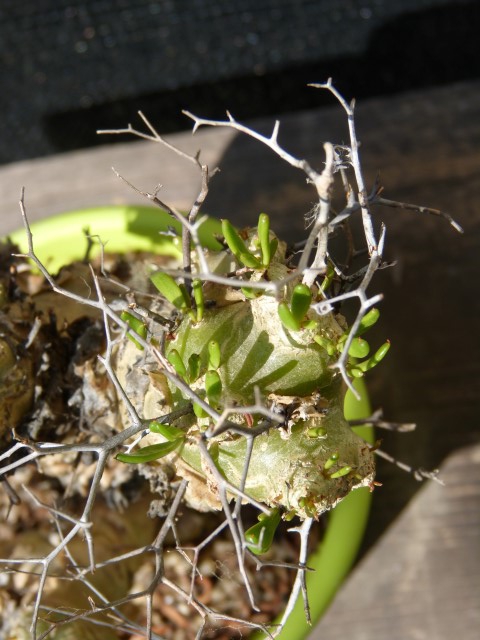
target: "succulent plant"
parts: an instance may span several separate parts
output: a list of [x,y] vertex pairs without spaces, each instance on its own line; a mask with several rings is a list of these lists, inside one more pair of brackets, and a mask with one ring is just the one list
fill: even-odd
[[[119,459],[128,463],[167,456],[178,475],[188,479],[187,499],[192,507],[202,511],[222,508],[216,477],[218,473],[255,500],[290,517],[316,517],[334,506],[354,488],[372,484],[374,475],[373,455],[368,445],[353,432],[343,415],[344,384],[340,373],[332,368],[348,334],[346,322],[339,313],[317,314],[312,305],[326,298],[325,288],[315,283],[309,287],[288,263],[291,259],[285,244],[271,232],[268,215],[261,213],[257,227],[237,232],[227,220],[222,221],[222,251],[206,251],[205,256],[209,263],[216,265],[212,273],[225,279],[224,283],[202,282],[194,276],[190,290],[163,271],[154,272],[151,279],[162,296],[174,306],[177,314],[175,324],[165,342],[165,356],[175,372],[196,395],[226,419],[213,427],[212,416],[195,400],[190,412],[174,425],[149,428],[160,433],[161,443],[152,444],[132,454],[120,454]],[[166,400],[172,414],[191,403],[191,397],[170,382]],[[367,356],[368,344],[359,337],[350,349]],[[129,325],[141,333],[145,328],[132,318]],[[276,291],[269,291],[269,282],[285,283]],[[271,415],[266,421],[258,407],[268,407]],[[248,444],[248,433],[256,434],[250,451]]]
[[[363,181],[352,109],[329,82],[320,86],[334,94],[348,115],[350,147],[325,143],[325,169],[317,173],[306,160],[295,158],[278,144],[278,122],[268,138],[238,123],[229,113],[226,121],[207,121],[192,115],[196,128],[205,125],[230,127],[254,137],[295,168],[303,171],[318,197],[307,239],[292,247],[271,230],[269,215],[261,213],[254,228],[236,229],[226,218],[216,225],[197,217],[208,191],[211,172],[198,158],[167,145],[201,170],[202,187],[189,213],[184,216],[160,200],[157,192],[142,194],[168,214],[162,231],[171,239],[167,253],[181,261],[159,262],[150,253],[128,257],[130,281],[108,273],[108,256],[103,252],[99,274],[79,262],[53,277],[36,254],[22,194],[21,205],[29,248],[24,253],[45,281],[33,288],[19,286],[15,265],[9,264],[0,283],[0,423],[2,474],[22,472],[33,459],[48,489],[48,504],[28,493],[29,499],[55,519],[59,535],[50,552],[44,551],[47,537],[35,539],[39,551],[12,560],[14,566],[41,566],[40,588],[32,596],[32,637],[71,625],[92,621],[116,631],[110,615],[127,631],[143,631],[152,638],[152,600],[160,584],[202,617],[261,630],[273,638],[281,631],[302,590],[308,615],[305,582],[308,537],[312,523],[358,487],[375,486],[374,448],[354,432],[342,412],[345,391],[355,392],[355,381],[381,361],[389,349],[388,341],[372,352],[363,335],[377,322],[379,296],[366,295],[373,273],[381,266],[385,229],[376,230],[370,210],[376,204],[400,204],[382,199],[378,185],[368,195]],[[196,593],[199,554],[222,530],[231,533],[240,578],[253,611],[255,600],[245,564],[248,557],[257,568],[265,566],[260,556],[269,551],[280,523],[297,518],[292,530],[300,535],[298,562],[282,564],[296,575],[285,612],[278,626],[236,618],[207,607]],[[175,526],[183,501],[198,512],[223,511],[224,520],[204,536],[189,560],[190,590],[182,588],[165,574],[166,536],[172,532],[179,558],[187,559]],[[162,495],[154,514],[165,518],[154,541],[139,539],[151,531],[127,515],[107,524],[110,495],[128,486],[137,471],[143,482]],[[48,599],[52,592],[58,597],[55,562],[83,534],[87,540],[81,569],[70,555],[75,585],[84,586],[90,599],[81,612],[71,616]],[[330,238],[354,217],[361,218],[365,237],[364,263],[357,271],[349,258],[343,263],[330,250]],[[125,524],[125,544],[140,548],[100,561],[95,557],[91,525],[96,500],[108,539]],[[138,591],[115,576],[137,570],[136,557],[152,551],[156,559]],[[62,487],[84,498],[80,516],[55,507]],[[113,570],[106,580],[112,586],[120,585],[125,595],[100,592],[88,576],[98,567]],[[144,627],[129,618],[121,607],[143,597],[149,601]],[[333,182],[339,174],[346,201],[343,211],[335,215],[332,205]],[[338,309],[343,302],[355,298],[359,305],[349,325]],[[42,604],[60,616],[46,629],[40,614]],[[120,130],[165,143],[143,115],[149,133]],[[254,523],[243,517],[246,503],[255,509]],[[19,613],[16,594],[3,606]],[[443,215],[458,229],[451,217],[420,206],[415,210]],[[21,632],[27,637],[25,612],[21,610]],[[356,180],[356,196],[348,176],[350,168]],[[16,487],[26,493],[20,477]]]

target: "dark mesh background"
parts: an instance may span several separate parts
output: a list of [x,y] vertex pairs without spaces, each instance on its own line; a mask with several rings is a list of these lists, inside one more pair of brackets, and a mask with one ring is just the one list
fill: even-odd
[[97,128],[121,126],[133,119],[136,109],[143,109],[163,133],[191,127],[179,111],[184,108],[218,118],[227,107],[241,118],[320,106],[332,98],[304,86],[309,82],[319,82],[332,75],[338,88],[347,96],[364,97],[478,76],[480,3],[445,0],[226,0],[27,0],[1,0],[0,13],[0,163],[114,141],[94,135]]

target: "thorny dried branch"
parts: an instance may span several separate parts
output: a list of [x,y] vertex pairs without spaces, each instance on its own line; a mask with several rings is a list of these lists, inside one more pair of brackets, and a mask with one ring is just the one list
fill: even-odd
[[[271,509],[248,494],[246,483],[255,439],[276,425],[281,425],[285,417],[273,406],[268,406],[256,391],[254,404],[243,407],[227,408],[219,412],[181,378],[167,359],[160,343],[141,336],[121,318],[122,310],[137,309],[134,293],[110,303],[103,292],[100,278],[92,271],[93,295],[85,298],[59,285],[36,255],[22,191],[20,206],[28,242],[27,258],[31,260],[53,291],[64,297],[96,310],[102,316],[106,344],[103,354],[98,357],[128,416],[128,424],[112,434],[82,442],[60,442],[38,441],[15,433],[15,441],[0,457],[1,475],[22,469],[29,463],[48,457],[95,454],[96,458],[84,504],[77,518],[61,508],[45,502],[25,488],[25,494],[54,520],[58,540],[50,551],[41,557],[0,559],[10,572],[29,571],[26,567],[39,568],[37,593],[31,615],[31,637],[38,640],[67,625],[86,622],[114,632],[144,633],[147,639],[161,638],[153,629],[154,598],[159,587],[169,589],[200,616],[201,620],[196,637],[201,638],[208,620],[229,623],[263,631],[269,637],[275,637],[285,625],[298,597],[302,592],[307,621],[310,617],[305,579],[309,535],[314,520],[311,516],[290,530],[300,536],[298,562],[263,560],[249,550],[245,537],[243,503],[247,502],[262,514],[270,515]],[[183,546],[177,523],[188,482],[184,480],[177,483],[160,531],[151,542],[142,542],[125,553],[97,559],[94,535],[94,507],[102,498],[102,481],[115,453],[122,447],[130,451],[151,434],[152,419],[146,419],[131,399],[117,372],[115,351],[126,338],[134,339],[155,362],[165,378],[210,416],[210,425],[198,438],[197,445],[210,478],[216,486],[224,517],[193,549],[193,559],[187,553],[192,547]],[[288,274],[268,282],[248,280],[248,287],[254,290],[273,293],[280,298],[287,285],[301,277],[309,287],[324,277],[330,264],[341,286],[335,295],[325,294],[323,300],[312,307],[319,315],[328,314],[337,304],[356,297],[360,304],[343,349],[334,366],[355,394],[347,368],[348,351],[366,313],[381,299],[381,295],[369,296],[367,291],[375,271],[381,268],[386,228],[381,227],[377,241],[371,207],[378,204],[410,209],[444,217],[460,232],[459,227],[449,215],[432,209],[399,203],[380,197],[378,185],[368,195],[362,174],[354,117],[354,103],[348,104],[329,81],[312,86],[330,91],[346,112],[350,135],[350,147],[339,147],[327,142],[324,146],[326,157],[324,171],[316,171],[307,160],[295,157],[278,144],[279,122],[275,123],[271,136],[264,136],[236,121],[228,111],[226,121],[207,120],[184,111],[194,122],[193,132],[202,126],[229,127],[256,139],[293,167],[302,170],[318,195],[313,224],[298,261]],[[278,625],[266,625],[215,611],[201,601],[196,592],[196,581],[201,576],[199,554],[227,529],[233,540],[239,573],[253,610],[258,609],[246,563],[248,557],[259,569],[273,564],[294,571],[295,577],[284,615]],[[189,155],[164,140],[145,116],[138,112],[149,133],[132,128],[98,131],[104,134],[126,133],[161,144],[197,166],[201,174],[201,189],[186,217],[158,197],[159,187],[151,193],[141,191],[116,172],[129,186],[175,218],[182,225],[183,269],[164,268],[164,272],[181,278],[190,292],[192,278],[240,289],[247,281],[239,271],[235,277],[220,276],[212,270],[198,233],[204,220],[198,215],[208,193],[210,178],[215,172],[200,162],[200,154]],[[361,214],[369,260],[356,274],[343,273],[330,256],[328,243],[331,232],[354,216],[358,210]],[[141,588],[133,589],[124,585],[124,594],[112,595],[96,585],[92,573],[119,567],[153,554],[155,567]],[[56,566],[62,553],[69,560],[68,579],[85,587],[88,594],[88,607],[76,600],[74,612],[48,604],[45,608],[49,616],[42,620],[47,582],[56,578]],[[240,482],[236,485],[221,475],[208,444],[223,434],[236,434],[246,439],[246,452]],[[189,584],[184,588],[168,577],[165,568],[167,537],[171,534],[175,542],[175,550],[190,566]],[[335,216],[331,206],[331,195],[335,177],[339,172],[347,205]],[[145,602],[145,625],[140,625],[125,611],[137,599]],[[379,454],[421,479],[434,478],[436,474],[413,469],[378,450]],[[156,417],[156,422],[173,424],[186,412],[178,411]],[[83,536],[85,540],[86,562],[78,560],[73,545]],[[406,426],[394,426],[375,415],[367,421],[381,427],[406,431]],[[246,427],[234,420],[239,415],[258,417],[258,425]],[[36,322],[28,336],[26,348],[34,344],[41,325]],[[356,190],[352,188],[348,176],[349,167],[353,168]],[[192,242],[197,261],[192,265],[190,247]],[[165,336],[170,326],[156,327]],[[105,276],[102,251],[102,272]]]

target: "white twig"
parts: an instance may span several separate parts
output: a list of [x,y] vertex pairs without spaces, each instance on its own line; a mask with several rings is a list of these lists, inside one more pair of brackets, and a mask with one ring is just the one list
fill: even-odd
[[317,88],[326,89],[332,93],[346,112],[350,135],[350,157],[352,166],[354,170],[358,189],[358,198],[362,213],[362,217],[365,235],[369,253],[371,256],[377,249],[377,243],[374,232],[372,220],[369,208],[368,195],[365,184],[359,154],[359,146],[356,134],[354,115],[355,102],[348,103],[333,85],[331,78],[326,83],[308,85]]
[[385,227],[382,225],[382,231],[379,242],[378,249],[372,252],[369,264],[362,281],[356,289],[322,301],[313,305],[312,308],[320,315],[324,315],[331,312],[334,304],[355,297],[359,299],[360,303],[360,308],[354,321],[351,327],[346,341],[338,360],[332,367],[340,371],[345,382],[357,399],[359,399],[359,395],[348,376],[346,367],[348,358],[348,352],[353,340],[356,335],[362,319],[369,309],[380,301],[384,297],[380,294],[368,298],[366,291],[375,272],[380,267],[385,235]]
[[183,111],[183,113],[194,121],[193,134],[202,126],[223,127],[228,127],[243,133],[259,141],[271,149],[282,159],[292,166],[301,170],[307,175],[311,182],[315,184],[322,176],[314,170],[306,160],[296,158],[280,146],[277,140],[279,129],[279,121],[275,122],[271,135],[267,137],[236,121],[232,115],[227,111],[228,120],[224,121],[212,120],[199,117],[188,111]]
[[300,540],[299,566],[294,584],[291,590],[288,602],[281,620],[277,634],[281,631],[285,625],[295,605],[301,591],[304,599],[304,606],[307,622],[310,623],[310,613],[305,582],[305,578],[306,564],[308,552],[308,541],[311,528],[314,521],[313,518],[306,518],[301,526],[290,530],[299,534]]
[[199,153],[193,156],[179,149],[164,139],[156,130],[141,110],[137,112],[151,133],[149,134],[134,129],[130,123],[126,128],[114,129],[97,130],[97,134],[102,135],[110,135],[129,134],[147,140],[159,143],[179,156],[192,163],[201,166],[199,160]]

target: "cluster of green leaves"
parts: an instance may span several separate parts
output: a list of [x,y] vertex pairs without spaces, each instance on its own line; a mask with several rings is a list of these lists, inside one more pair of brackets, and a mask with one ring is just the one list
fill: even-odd
[[284,327],[291,331],[298,331],[301,329],[313,329],[317,324],[313,321],[307,321],[307,315],[312,299],[312,292],[308,286],[300,283],[295,286],[292,293],[290,305],[284,301],[279,304],[278,309],[278,313]]
[[270,265],[271,259],[275,254],[278,244],[277,238],[270,239],[270,223],[269,216],[263,212],[259,216],[257,227],[257,235],[253,242],[256,252],[252,251],[246,246],[244,241],[232,224],[226,219],[222,220],[222,230],[226,244],[239,263],[248,268],[253,269],[264,270]]
[[[197,394],[201,397],[206,399],[212,407],[218,408],[220,404],[222,393],[222,382],[218,370],[221,364],[220,345],[216,340],[211,340],[208,344],[208,361],[206,370],[202,369],[200,355],[195,353],[191,354],[186,364],[178,351],[174,348],[169,351],[167,356],[168,360],[175,370],[178,375],[189,384],[193,384],[204,375],[204,388],[197,389]],[[193,410],[197,418],[205,418],[208,416],[198,403],[193,403]]]
[[[270,221],[269,216],[265,213],[260,213],[257,225],[257,233],[252,241],[253,249],[251,250],[246,246],[244,240],[238,232],[228,220],[222,220],[222,230],[226,244],[239,263],[246,268],[264,272],[270,265],[272,259],[277,251],[278,243],[277,238],[270,238]],[[247,299],[253,299],[263,294],[260,290],[245,286],[240,289]]]
[[[390,343],[388,340],[372,355],[370,355],[370,344],[361,336],[369,330],[379,319],[380,313],[377,308],[371,308],[363,317],[349,347],[348,354],[351,359],[347,370],[352,377],[362,377],[369,370],[375,367],[386,355],[390,347]],[[330,356],[336,356],[343,352],[348,338],[349,338],[349,332],[345,332],[335,343],[324,336],[316,335],[314,338],[315,342],[324,348]],[[359,358],[365,358],[359,362]]]
[[[299,282],[294,286],[288,299],[281,301],[278,306],[278,315],[285,329],[292,332],[308,331],[312,341],[327,352],[332,359],[344,352],[347,342],[350,341],[348,371],[353,377],[360,377],[384,358],[389,346],[388,341],[372,355],[367,341],[361,336],[378,321],[379,313],[375,308],[365,314],[352,341],[348,331],[333,339],[320,332],[320,324],[310,311],[312,303],[324,297],[334,277],[334,271],[330,264],[322,284],[317,288]],[[252,276],[256,280],[264,277],[278,248],[278,241],[270,231],[270,221],[267,214],[262,213],[259,217],[257,228],[253,234],[238,232],[228,220],[222,220],[222,229],[224,244],[235,258],[246,279]],[[217,410],[222,408],[223,386],[219,371],[222,364],[221,344],[212,338],[207,345],[208,358],[194,352],[187,357],[174,348],[167,349],[167,358],[178,376],[188,384],[194,387],[197,394]],[[194,278],[190,291],[182,282],[163,272],[156,272],[151,277],[151,281],[162,296],[195,325],[208,319],[201,280]],[[186,441],[186,430],[154,420],[148,423],[149,430],[162,436],[163,442],[141,448],[135,452],[118,454],[117,459],[123,462],[138,464],[152,462],[174,452],[181,454]],[[256,523],[245,532],[246,547],[254,554],[265,553],[271,545],[280,520],[292,518],[296,511],[282,513],[281,508],[273,508],[269,514],[260,514]],[[324,464],[321,472],[326,478],[335,480],[353,473],[352,467],[340,461],[338,452],[333,452]],[[144,339],[148,336],[146,324],[132,312],[126,310],[121,316],[136,335]],[[316,514],[315,498],[307,495],[298,503],[307,513]],[[313,426],[306,431],[307,438],[327,438],[324,426]],[[246,285],[241,289],[247,299],[262,296],[262,291],[250,288]],[[193,403],[193,412],[198,419],[204,419],[208,417],[203,408],[197,403]],[[215,462],[218,458],[219,442],[212,442],[209,450]],[[134,335],[128,335],[138,348],[143,348]]]
[[[267,214],[261,213],[258,220],[257,229],[257,234],[252,243],[255,247],[251,250],[247,247],[243,238],[230,222],[226,219],[222,220],[222,231],[226,245],[242,267],[264,271],[270,265],[271,259],[275,254],[279,241],[275,238],[270,239],[270,220]],[[203,318],[205,307],[202,286],[202,282],[198,279],[192,279],[192,298],[188,293],[187,289],[183,283],[178,283],[171,275],[158,271],[151,276],[151,281],[163,297],[169,301],[180,312],[188,314],[193,322],[200,322]],[[259,293],[245,286],[242,290],[247,298],[255,297]]]
[[324,471],[330,479],[334,479],[342,477],[348,474],[352,471],[352,467],[347,465],[342,466],[338,468],[334,468],[338,466],[339,456],[339,452],[334,452],[327,460],[324,464]]
[[[365,314],[361,321],[358,329],[349,347],[348,354],[351,358],[348,368],[349,374],[353,377],[362,377],[366,372],[374,367],[384,358],[390,347],[390,342],[386,341],[374,354],[369,357],[370,351],[370,344],[361,336],[376,323],[380,315],[378,309],[374,308]],[[289,305],[285,300],[278,305],[278,313],[284,327],[289,331],[314,330],[318,324],[307,316],[312,300],[312,291],[304,284],[298,284],[294,287]],[[326,351],[329,356],[334,357],[343,353],[350,332],[345,332],[339,339],[335,341],[321,334],[314,335],[313,340]]]

